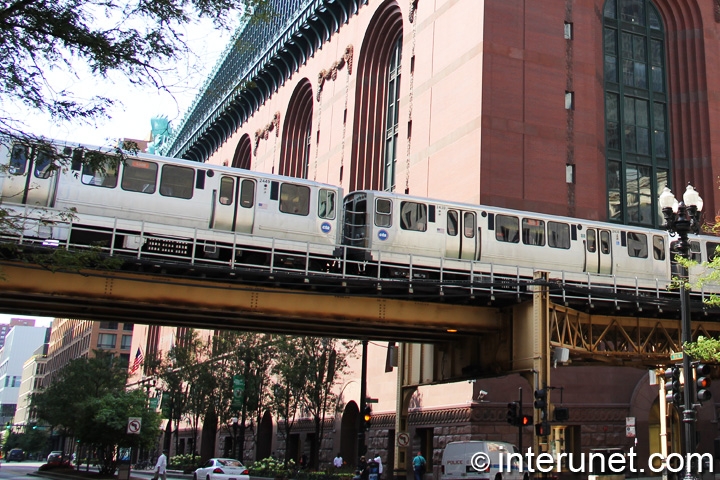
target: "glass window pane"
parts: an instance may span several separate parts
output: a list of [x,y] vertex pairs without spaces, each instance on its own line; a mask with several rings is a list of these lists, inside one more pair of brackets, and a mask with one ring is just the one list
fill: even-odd
[[647,258],[648,256],[647,235],[634,232],[627,232],[627,244],[628,254],[630,257],[643,258]]
[[193,195],[194,181],[195,175],[193,169],[186,167],[181,167],[173,165],[163,165],[160,186],[160,194],[164,196],[187,199],[191,199]]
[[122,181],[121,185],[124,190],[145,193],[154,193],[156,188],[156,182],[158,165],[156,163],[139,160],[130,159],[125,161]]
[[471,212],[465,212],[463,216],[464,220],[464,236],[467,238],[475,238],[475,228],[476,220],[475,213]]
[[618,95],[613,93],[606,93],[606,118],[608,122],[616,122],[619,120],[618,109]]
[[638,204],[639,223],[650,226],[654,223],[654,219],[652,217],[653,197],[652,192],[654,185],[651,168],[648,166],[640,166],[638,169],[638,196],[639,206]]
[[427,205],[414,202],[401,202],[400,222],[400,226],[402,230],[422,231],[426,231],[427,227]]
[[666,130],[665,125],[665,105],[660,103],[654,102],[653,107],[653,124],[656,129],[662,130]]
[[621,35],[621,47],[622,57],[625,59],[633,59],[633,37],[630,33],[622,32]]
[[643,100],[637,100],[635,102],[635,121],[634,123],[638,126],[645,127],[649,127],[648,118],[648,102]]
[[621,21],[632,23],[638,25],[645,25],[645,0],[623,0],[620,5],[620,17]]
[[655,156],[659,158],[667,158],[667,153],[666,132],[662,131],[655,130],[653,134],[653,147]]
[[502,242],[519,243],[519,220],[517,217],[504,215],[497,215],[495,228],[496,230],[496,239]]
[[653,255],[654,259],[662,261],[666,260],[665,259],[665,242],[664,237],[657,235],[653,235]]
[[117,165],[112,161],[111,157],[106,156],[104,161],[95,171],[89,164],[84,164],[82,169],[81,180],[82,183],[88,185],[100,186],[108,188],[113,188],[117,186],[118,177],[117,172]]
[[232,205],[234,198],[234,179],[231,177],[223,176],[220,183],[219,198],[219,203],[223,205]]
[[376,204],[375,225],[379,227],[390,227],[392,223],[391,209],[392,203],[389,199],[377,199]]
[[662,42],[658,40],[652,39],[651,42],[651,64],[657,66],[663,64],[663,57]]
[[596,252],[597,247],[596,230],[594,229],[588,229],[586,235],[586,247],[588,252],[592,253]]
[[39,150],[36,155],[35,162],[34,172],[34,176],[37,178],[45,179],[49,178],[54,170],[55,169],[51,168],[53,164],[52,159],[53,156],[52,153],[46,150]]
[[629,86],[634,86],[635,83],[634,78],[634,61],[627,59],[622,61],[623,67],[622,73],[623,77],[623,84]]
[[633,35],[632,39],[633,43],[633,59],[640,61],[644,63],[646,61],[645,38],[637,35]]
[[244,208],[252,208],[254,204],[255,183],[253,180],[245,179],[241,181],[240,201],[240,205]]
[[319,210],[318,214],[320,218],[329,219],[335,219],[335,192],[330,190],[321,189],[319,193]]
[[651,72],[652,90],[656,92],[664,92],[664,71],[661,67],[653,66]]
[[458,212],[454,210],[450,210],[447,214],[447,234],[450,236],[457,236],[458,230],[458,223],[459,217]]
[[280,188],[280,197],[279,208],[281,212],[296,215],[308,216],[309,212],[309,207],[310,191],[309,187],[287,183],[283,183]]
[[545,221],[534,219],[523,218],[522,223],[522,236],[523,244],[528,245],[532,245],[545,246]]
[[609,219],[615,221],[622,220],[623,214],[623,207],[621,201],[621,193],[620,189],[621,185],[621,162],[611,161],[608,164],[608,176],[607,180],[608,184],[608,211]]
[[604,28],[604,50],[606,54],[617,55],[617,30],[609,28]]
[[548,242],[548,246],[555,248],[570,249],[570,229],[569,224],[549,221],[547,226]]
[[23,175],[25,172],[27,167],[28,147],[21,145],[13,145],[9,168],[9,173],[13,175]]
[[606,0],[604,8],[604,17],[609,18],[613,18],[613,19],[617,18],[615,0]]
[[634,78],[634,87],[643,89],[647,89],[647,77],[646,64],[639,62],[634,62],[634,72],[633,70]]
[[646,128],[636,127],[637,146],[636,150],[638,154],[646,155],[650,155],[649,136],[649,129]]
[[604,75],[605,81],[609,82],[618,83],[617,74],[617,57],[610,55],[605,55],[605,70]]
[[649,16],[649,27],[653,30],[662,30],[662,25],[658,14],[655,9],[651,6]]
[[625,127],[624,134],[624,140],[623,147],[625,151],[632,153],[636,152],[636,131],[635,126],[629,125]]

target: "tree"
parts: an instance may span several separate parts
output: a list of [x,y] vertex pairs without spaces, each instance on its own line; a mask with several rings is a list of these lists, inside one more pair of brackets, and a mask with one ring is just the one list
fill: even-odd
[[[142,390],[126,390],[127,372],[126,363],[104,351],[94,351],[94,357],[73,359],[67,364],[49,386],[31,397],[31,406],[35,409],[38,419],[48,424],[64,436],[72,435],[82,444],[94,447],[100,457],[102,473],[112,473],[116,470],[118,449],[122,447],[152,447],[159,433],[159,416],[147,407],[147,398]],[[140,417],[142,424],[140,434],[127,434],[128,417]]]
[[57,122],[93,122],[107,114],[107,109],[119,100],[100,96],[85,99],[82,92],[74,92],[63,87],[68,78],[57,76],[58,71],[73,79],[86,73],[105,80],[116,74],[126,77],[130,83],[148,85],[167,90],[171,87],[163,78],[180,60],[191,53],[191,46],[184,40],[183,27],[200,19],[211,19],[218,28],[230,28],[240,14],[248,15],[251,21],[266,18],[270,13],[267,0],[248,0],[241,2],[230,0],[157,0],[150,2],[128,2],[108,0],[12,0],[0,6],[0,94],[3,100],[0,104],[0,137],[17,137],[27,135],[20,108],[13,111],[11,105],[45,114]]

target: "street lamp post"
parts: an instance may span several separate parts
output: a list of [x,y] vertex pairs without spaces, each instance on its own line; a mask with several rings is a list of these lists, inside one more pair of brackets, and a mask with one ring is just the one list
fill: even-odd
[[[690,258],[690,245],[688,241],[688,233],[698,234],[700,230],[700,218],[703,202],[698,193],[692,186],[688,185],[683,196],[683,201],[678,202],[666,186],[658,199],[665,219],[664,227],[672,236],[676,235],[680,238],[672,244],[680,256],[687,260]],[[684,398],[683,417],[685,440],[685,459],[689,459],[691,454],[695,453],[696,433],[695,388],[692,372],[691,357],[683,351]],[[686,287],[688,276],[687,268],[683,265],[679,271],[680,281],[681,321],[681,339],[683,346],[692,340],[691,335],[690,303],[689,292]],[[685,480],[695,480],[688,460],[685,475]]]
[[231,418],[233,437],[233,458],[238,458],[237,451],[238,435],[239,425],[239,421],[238,417],[233,417]]

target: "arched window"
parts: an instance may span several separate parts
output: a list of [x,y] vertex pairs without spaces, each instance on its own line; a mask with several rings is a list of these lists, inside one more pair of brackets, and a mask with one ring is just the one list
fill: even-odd
[[300,81],[290,100],[283,128],[279,168],[279,174],[301,178],[308,178],[312,127],[313,101],[312,86],[307,78]]
[[350,190],[366,189],[389,190],[394,189],[398,133],[398,102],[400,91],[400,80],[403,19],[401,10],[395,0],[388,0],[378,7],[370,23],[363,42],[357,64],[357,83],[353,129],[353,142],[351,158]]
[[604,31],[604,68],[608,217],[610,221],[626,224],[657,226],[660,221],[656,200],[662,188],[669,183],[670,157],[668,118],[668,98],[664,26],[660,14],[650,0],[606,0],[603,13]]
[[232,166],[236,168],[246,169],[248,170],[251,168],[252,146],[250,138],[248,134],[244,134],[241,138],[236,149],[233,159]]

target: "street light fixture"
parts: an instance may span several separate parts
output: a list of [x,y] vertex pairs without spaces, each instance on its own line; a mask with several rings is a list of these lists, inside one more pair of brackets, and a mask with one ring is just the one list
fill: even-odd
[[238,435],[239,425],[239,421],[238,417],[233,417],[231,418],[233,437],[233,458],[238,458],[237,451]]
[[[700,218],[703,205],[703,201],[696,190],[688,184],[682,200],[679,204],[669,188],[665,187],[659,198],[659,204],[665,219],[664,227],[673,236],[677,235],[679,239],[671,244],[681,257],[686,260],[690,260],[690,245],[688,241],[688,233],[700,233]],[[683,351],[684,398],[683,417],[685,440],[685,453],[684,458],[689,459],[691,454],[695,453],[696,434],[695,387],[692,377],[691,357]],[[686,287],[688,274],[686,266],[681,266],[678,274],[680,278],[681,326],[681,338],[684,351],[684,345],[692,340],[691,335],[690,303],[689,292]],[[695,480],[688,460],[684,480]]]

